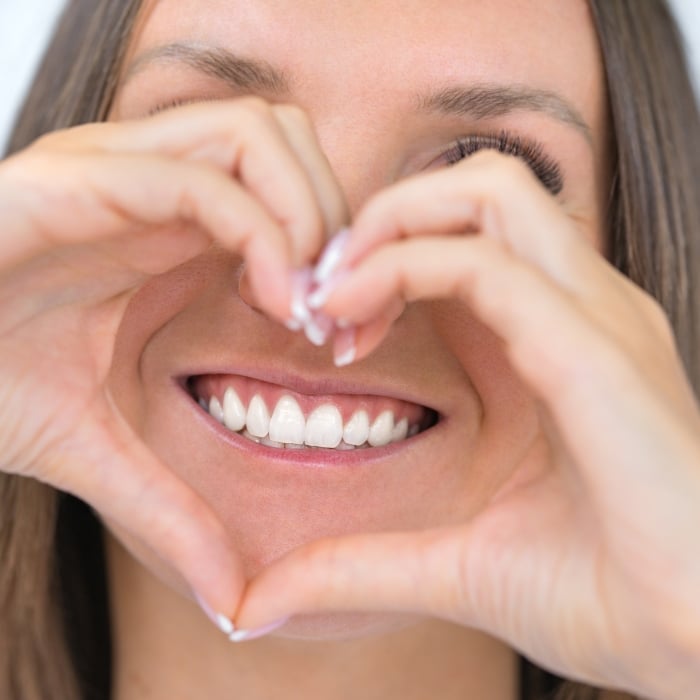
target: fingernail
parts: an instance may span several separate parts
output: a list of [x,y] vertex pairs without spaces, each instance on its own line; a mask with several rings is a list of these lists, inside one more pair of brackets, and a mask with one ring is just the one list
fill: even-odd
[[341,330],[336,334],[334,342],[334,362],[337,367],[342,367],[351,364],[355,359],[357,351],[356,348],[356,334],[354,326]]
[[292,301],[290,310],[292,318],[290,320],[297,321],[302,327],[311,317],[311,313],[306,304],[306,300],[311,288],[312,282],[312,272],[310,266],[299,270],[292,272]]
[[307,339],[313,344],[319,347],[325,345],[333,329],[333,320],[324,314],[316,312],[311,315],[311,317],[304,325],[304,329]]
[[315,310],[324,306],[329,296],[332,291],[332,287],[325,283],[307,297],[306,303],[309,308]]
[[306,303],[309,308],[315,310],[324,306],[330,296],[335,290],[349,274],[348,270],[343,270],[338,272],[324,282],[316,289],[307,296]]
[[290,331],[296,332],[301,330],[302,324],[294,318],[286,320],[284,324]]
[[350,228],[344,228],[335,235],[327,244],[313,272],[313,278],[316,283],[321,284],[328,280],[341,262],[344,250],[350,235]]
[[289,619],[289,617],[273,622],[266,626],[252,630],[236,630],[229,635],[229,639],[233,642],[240,642],[253,640],[268,634],[282,627]]
[[200,607],[213,624],[214,624],[227,636],[231,635],[235,630],[233,622],[225,615],[221,613],[216,613],[199,595],[195,593],[195,597]]

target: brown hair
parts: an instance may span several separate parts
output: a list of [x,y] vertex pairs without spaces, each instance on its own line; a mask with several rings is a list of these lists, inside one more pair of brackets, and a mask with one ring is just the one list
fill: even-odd
[[[700,206],[695,184],[700,181],[700,119],[688,74],[681,39],[665,0],[589,0],[606,64],[616,159],[609,213],[610,258],[616,266],[660,301],[672,321],[682,357],[697,390],[700,384]],[[0,473],[0,697],[12,700],[102,700],[110,696],[111,656],[109,622],[101,523],[89,507],[79,500],[35,481]],[[70,0],[21,112],[8,151],[18,151],[48,131],[106,118],[126,45],[141,4],[139,0]],[[598,690],[558,678],[522,659],[521,672],[522,697],[528,700],[591,700],[601,697]]]

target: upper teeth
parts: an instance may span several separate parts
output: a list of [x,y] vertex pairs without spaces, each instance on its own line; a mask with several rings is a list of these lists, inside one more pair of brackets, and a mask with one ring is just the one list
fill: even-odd
[[225,392],[222,403],[216,396],[212,396],[208,404],[202,399],[199,403],[218,421],[231,430],[257,442],[276,447],[299,447],[303,446],[344,449],[353,449],[364,446],[380,447],[403,439],[418,432],[418,426],[414,425],[409,428],[408,419],[404,417],[397,422],[392,410],[384,410],[371,424],[367,411],[360,409],[355,412],[345,424],[340,411],[334,404],[322,404],[305,417],[297,401],[291,395],[283,395],[278,401],[271,415],[261,395],[255,394],[246,409],[235,389],[228,387]]

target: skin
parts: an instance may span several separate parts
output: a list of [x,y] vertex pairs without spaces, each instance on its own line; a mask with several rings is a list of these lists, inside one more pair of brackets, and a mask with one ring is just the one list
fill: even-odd
[[[174,405],[169,379],[186,367],[228,364],[264,371],[287,370],[318,378],[338,376],[326,349],[312,349],[302,335],[292,337],[274,321],[254,313],[230,291],[241,261],[214,250],[186,267],[152,281],[127,314],[115,363],[115,396],[146,443],[204,496],[236,538],[248,577],[284,552],[320,536],[433,527],[467,520],[481,508],[516,470],[538,470],[544,446],[534,403],[506,361],[495,337],[456,301],[418,303],[403,315],[381,347],[365,361],[341,372],[360,387],[381,384],[408,393],[420,404],[439,407],[448,418],[440,435],[355,471],[282,468],[240,456],[199,426],[184,433],[179,426],[193,421],[189,411]],[[509,129],[538,140],[560,163],[567,182],[558,202],[589,242],[602,248],[600,204],[607,183],[605,101],[597,46],[585,4],[574,2],[553,13],[544,3],[537,13],[517,2],[485,4],[441,3],[439,12],[421,2],[399,12],[395,3],[334,4],[296,3],[286,13],[271,3],[212,2],[203,15],[200,2],[149,3],[130,51],[130,61],[158,46],[177,41],[195,41],[225,47],[285,69],[294,87],[289,94],[261,94],[265,99],[291,101],[307,112],[352,216],[374,194],[391,183],[441,166],[431,165],[459,135]],[[594,136],[590,145],[577,130],[545,114],[523,111],[484,121],[451,116],[415,114],[415,95],[442,87],[482,83],[523,84],[559,93],[580,111]],[[376,614],[349,618],[339,615],[292,620],[277,637],[298,640],[305,654],[259,641],[259,654],[285,668],[333,651],[309,649],[301,640],[349,637],[358,656],[349,673],[374,685],[378,681],[362,669],[374,656],[387,654],[393,668],[406,668],[397,637],[366,637],[406,624],[405,617]],[[235,97],[229,88],[179,63],[147,66],[122,85],[111,118],[118,120],[142,117],[159,104],[178,99]],[[477,690],[480,697],[513,697],[514,659],[481,634],[462,630],[457,634],[465,649],[490,648],[487,674],[454,663],[443,694]],[[124,677],[161,678],[153,668],[143,671],[144,650],[130,638],[119,645],[126,666],[118,686],[126,698],[135,690]],[[423,621],[404,632],[406,639],[435,634],[446,640],[456,631],[441,623]],[[149,555],[119,529],[112,529],[142,563],[174,586]],[[304,688],[299,695],[326,695],[335,678],[317,670],[312,675],[321,692]],[[125,556],[114,556],[113,580],[137,577]],[[421,687],[428,668],[404,677],[402,696]],[[539,40],[550,33],[563,38],[555,47]],[[284,672],[264,681],[288,687]],[[443,651],[428,664],[446,670]],[[267,695],[260,687],[245,686],[252,697]],[[343,659],[349,642],[341,642],[334,653]],[[172,300],[170,289],[183,284],[183,294]],[[282,343],[288,348],[282,356],[276,348]]]
[[[75,493],[93,506],[106,524],[114,627],[116,698],[205,697],[448,697],[515,698],[515,648],[565,675],[654,697],[688,697],[695,689],[697,575],[687,554],[696,542],[700,416],[659,306],[606,264],[603,211],[609,176],[605,90],[594,31],[585,2],[533,3],[333,3],[246,3],[145,3],[109,123],[48,136],[0,167],[0,202],[6,211],[0,361],[5,377],[0,454],[12,456],[3,467]],[[345,464],[290,462],[231,439],[176,386],[173,379],[198,371],[271,373],[282,382],[345,382],[345,392],[399,396],[440,411],[441,423],[416,438]],[[326,241],[349,222],[353,232],[322,312],[355,328],[356,362],[337,369],[330,346],[316,348],[280,323],[289,319],[293,269],[316,262]],[[154,47],[175,41],[205,42],[280,66],[289,77],[289,90],[250,98],[182,64],[160,62],[130,74],[127,66]],[[484,120],[417,111],[415,94],[455,84],[522,84],[562,96],[587,124],[586,132],[541,110],[523,109]],[[503,129],[537,141],[559,165],[566,185],[555,199],[520,160],[486,152],[447,169],[443,155],[459,136]],[[248,629],[293,616],[270,636],[233,647],[196,607],[195,599]],[[150,110],[176,99],[219,102],[184,106],[147,119]]]

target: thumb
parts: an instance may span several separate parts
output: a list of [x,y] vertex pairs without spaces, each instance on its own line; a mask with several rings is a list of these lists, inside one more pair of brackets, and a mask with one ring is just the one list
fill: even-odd
[[123,528],[175,570],[188,584],[206,614],[227,634],[231,632],[230,621],[238,605],[245,581],[240,561],[230,537],[223,524],[207,503],[190,486],[180,479],[149,450],[122,417],[105,400],[100,402],[82,427],[74,432],[74,437],[62,445],[53,474],[60,474],[59,483],[51,480],[54,485],[79,497],[91,505],[101,515]]
[[467,544],[468,535],[466,529],[443,528],[415,532],[370,534],[321,539],[290,552],[261,571],[248,585],[236,617],[236,627],[240,629],[260,629],[275,620],[281,620],[295,614],[334,610],[395,611],[420,613],[454,619],[455,611],[465,611],[460,572],[460,553]]

